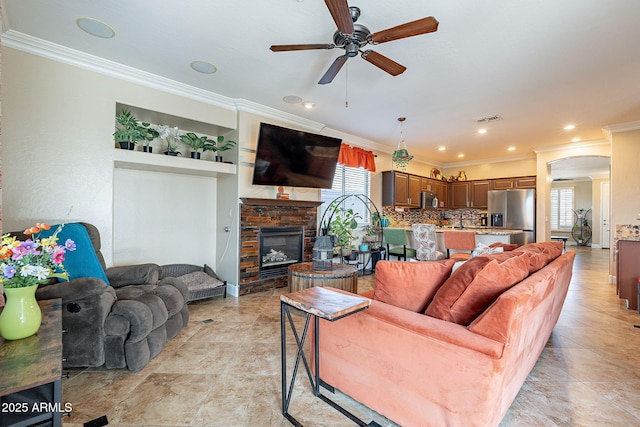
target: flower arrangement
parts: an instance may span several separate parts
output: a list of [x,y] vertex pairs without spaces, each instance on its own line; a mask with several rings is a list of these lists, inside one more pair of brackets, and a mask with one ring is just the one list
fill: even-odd
[[166,125],[159,125],[155,128],[159,133],[159,137],[165,140],[167,144],[166,152],[173,153],[178,153],[178,143],[182,135],[177,126],[172,128]]
[[6,288],[18,288],[32,286],[52,278],[68,279],[68,275],[63,265],[65,255],[67,251],[74,251],[76,246],[73,240],[67,239],[62,246],[58,244],[58,234],[63,227],[61,224],[50,237],[42,238],[38,237],[42,230],[50,230],[50,225],[39,223],[34,227],[26,229],[24,234],[33,236],[23,241],[21,241],[7,233],[3,235],[0,250],[0,282]]

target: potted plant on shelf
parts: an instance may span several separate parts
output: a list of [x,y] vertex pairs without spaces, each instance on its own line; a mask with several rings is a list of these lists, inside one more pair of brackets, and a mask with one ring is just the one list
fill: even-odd
[[116,129],[113,135],[115,142],[119,144],[121,149],[126,149],[133,150],[136,144],[144,138],[143,129],[139,122],[129,109],[123,108],[120,114],[116,115],[116,120],[119,126],[116,126]]
[[142,122],[140,126],[140,131],[142,136],[145,143],[143,150],[145,152],[151,153],[153,148],[149,145],[151,141],[159,136],[159,132],[152,127],[150,123],[146,123]]
[[206,136],[197,136],[194,132],[189,132],[185,134],[180,136],[180,140],[187,145],[191,147],[194,151],[191,152],[191,157],[197,159],[201,158],[201,154],[199,150],[207,151],[215,142],[211,139]]
[[165,155],[176,156],[183,154],[178,151],[178,142],[181,135],[179,131],[178,127],[171,128],[171,127],[164,125],[156,126],[156,130],[158,130],[160,138],[165,139],[167,146],[164,152]]
[[[229,140],[225,142],[225,136],[218,136],[215,141],[211,141],[211,144],[206,146],[203,151],[213,151],[217,153],[223,152],[228,150],[232,148],[236,143],[235,141]],[[223,158],[222,155],[216,154],[215,159],[216,162],[222,162]]]

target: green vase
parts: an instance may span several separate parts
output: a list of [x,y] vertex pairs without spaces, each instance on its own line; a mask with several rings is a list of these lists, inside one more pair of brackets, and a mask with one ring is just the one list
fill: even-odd
[[35,298],[35,293],[37,289],[38,285],[18,288],[4,288],[6,298],[6,302],[5,306],[0,314],[0,335],[7,340],[15,340],[25,338],[35,334],[40,327],[42,318],[40,309]]

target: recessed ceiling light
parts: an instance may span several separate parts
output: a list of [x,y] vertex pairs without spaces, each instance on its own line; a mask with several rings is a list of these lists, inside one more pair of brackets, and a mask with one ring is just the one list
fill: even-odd
[[193,61],[190,65],[192,69],[198,72],[205,74],[211,74],[216,73],[217,69],[211,62],[196,60],[198,61]]
[[577,142],[581,141],[581,138],[580,137],[576,137],[572,139],[572,142]]
[[285,96],[282,98],[284,102],[292,104],[294,104],[302,102],[302,98],[298,96],[292,95],[287,95],[289,96]]
[[481,128],[483,129],[479,129],[478,132],[478,134],[483,134],[487,133],[487,129]]
[[441,151],[445,151],[446,149],[446,147],[445,146],[442,146],[438,147],[438,150]]
[[314,108],[316,104],[314,102],[308,101],[306,101],[302,103],[302,104],[305,109],[310,109]]
[[88,18],[78,18],[76,21],[77,26],[84,31],[91,35],[102,38],[112,38],[115,36],[115,32],[112,27],[111,27],[105,23],[93,18]]
[[575,129],[576,126],[573,124],[569,124],[564,127],[564,130],[571,130]]
[[516,149],[516,147],[512,146],[510,147],[508,147],[507,150],[510,151],[515,151]]
[[461,153],[456,156],[459,158],[463,158],[464,156],[465,155]]

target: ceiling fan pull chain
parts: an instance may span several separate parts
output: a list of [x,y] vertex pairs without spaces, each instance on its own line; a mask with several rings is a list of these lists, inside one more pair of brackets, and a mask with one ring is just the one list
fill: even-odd
[[348,70],[349,66],[347,62],[346,66],[345,75],[345,108],[348,108]]

